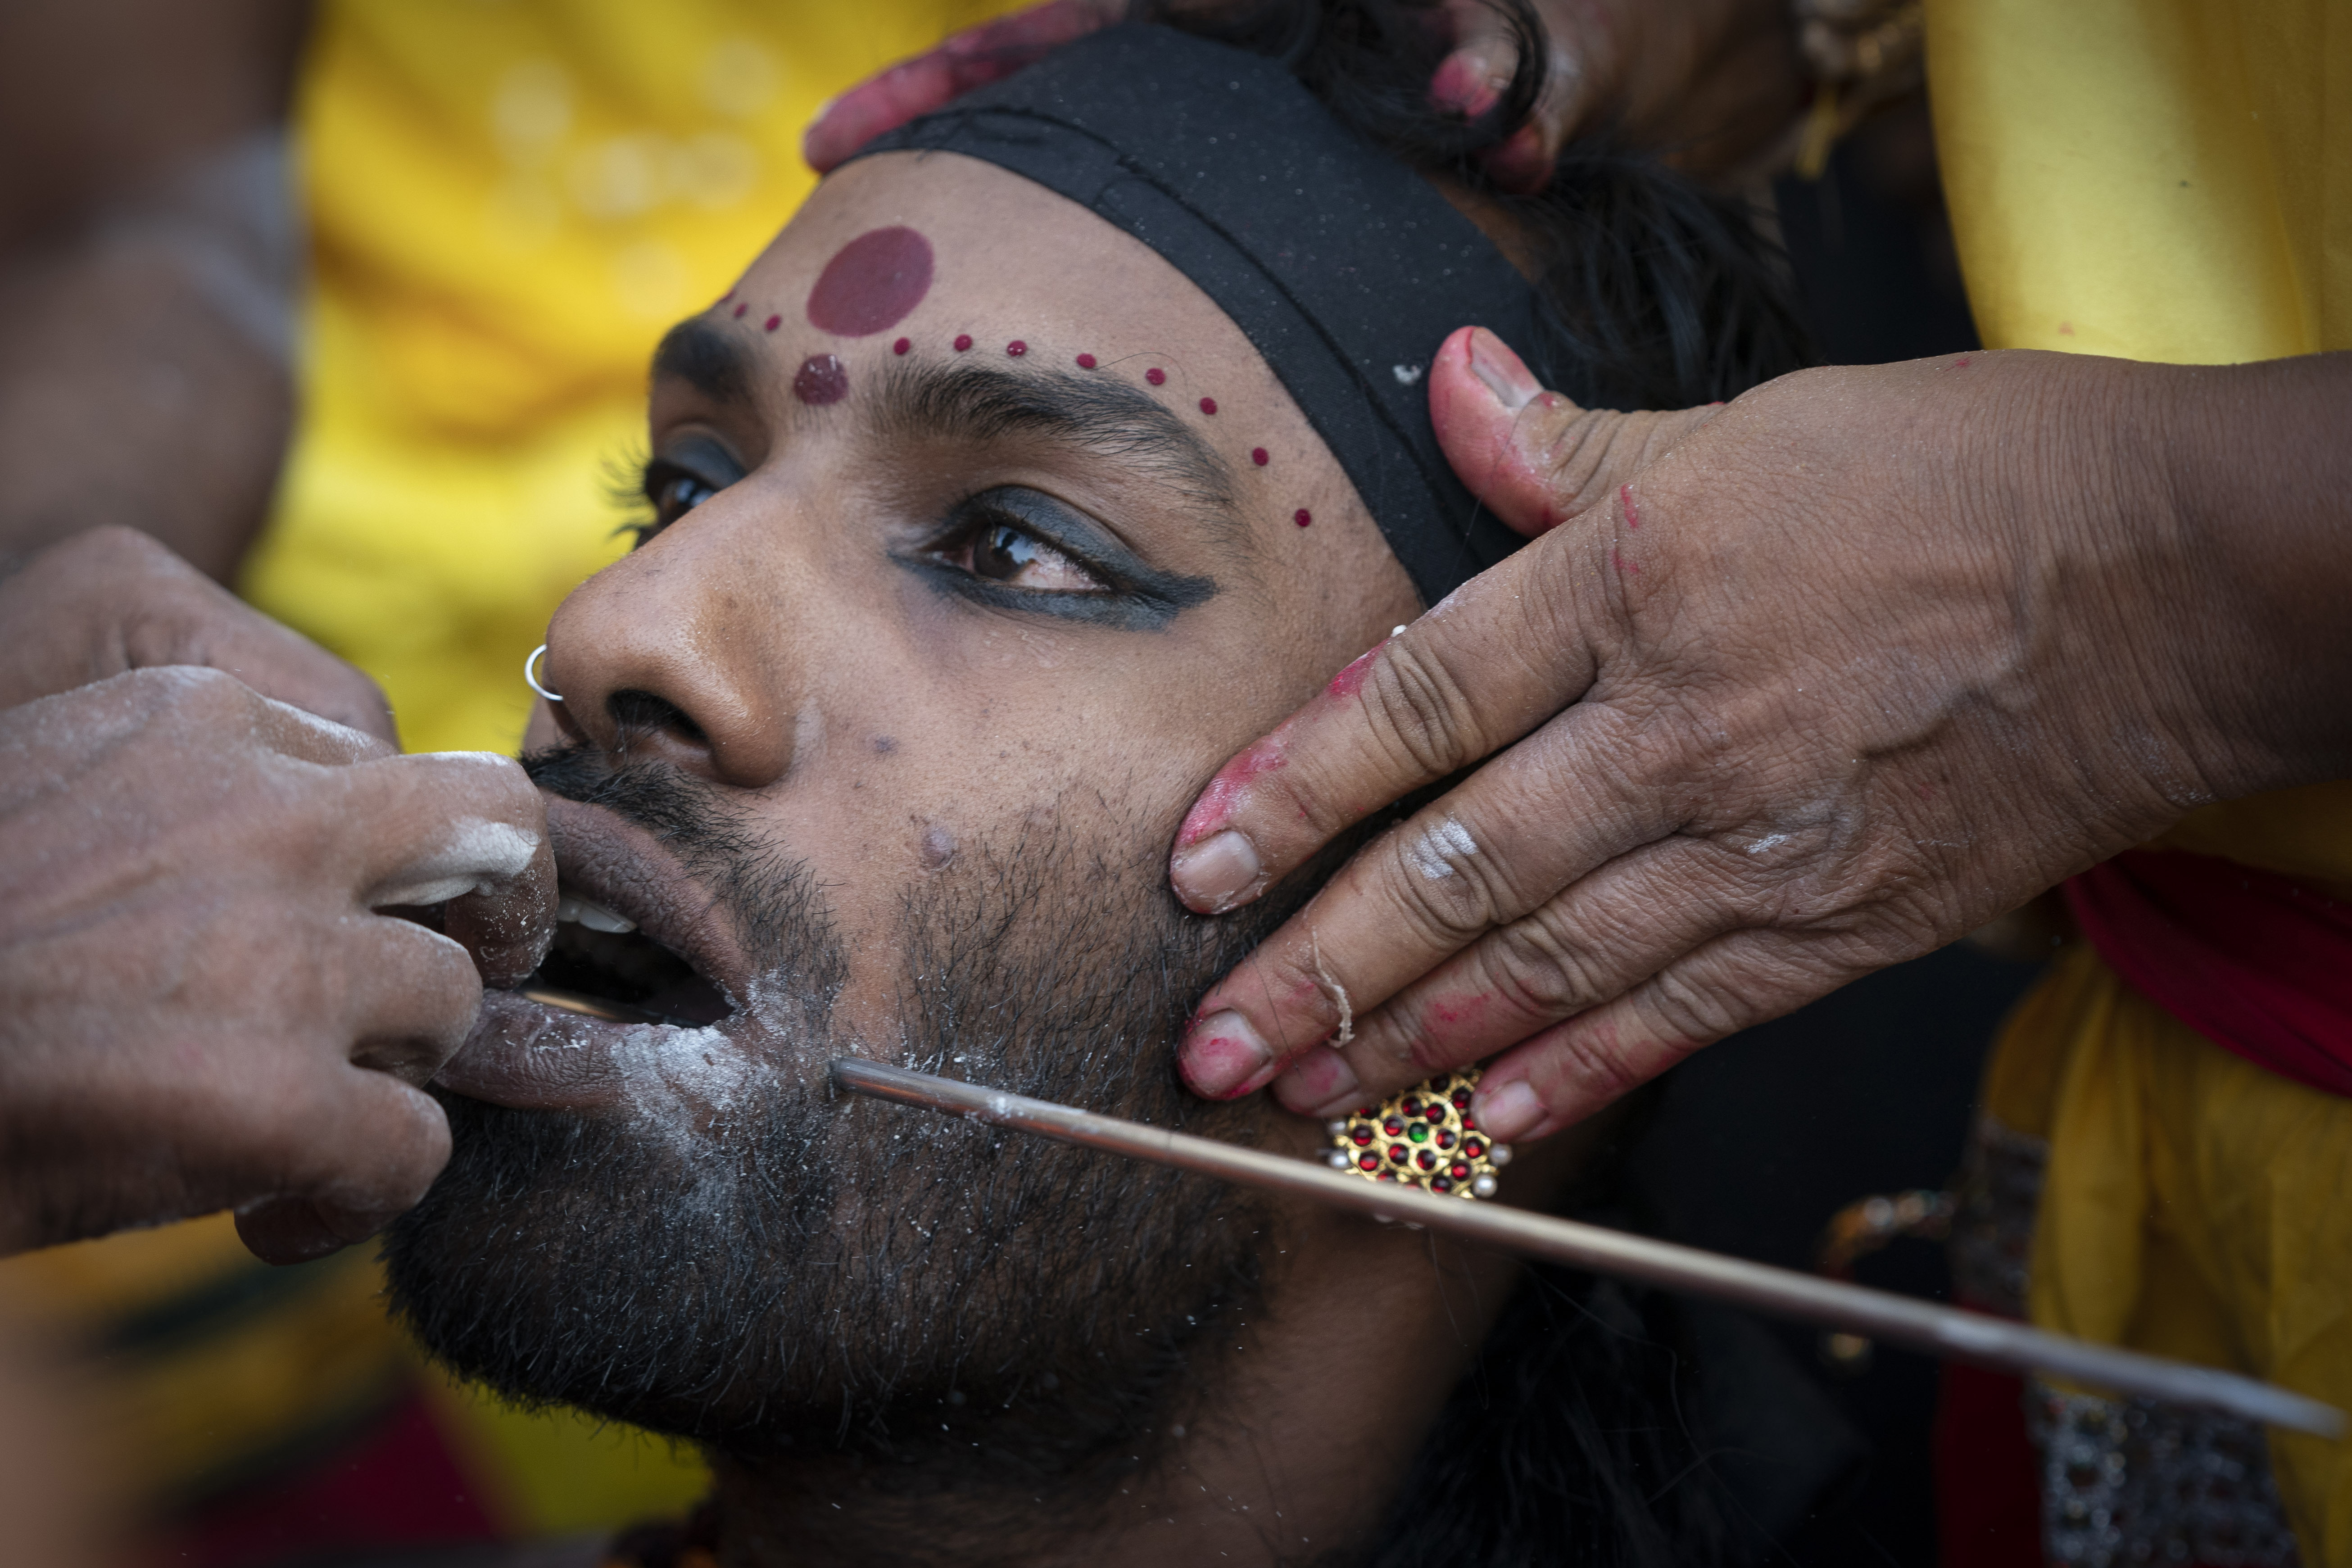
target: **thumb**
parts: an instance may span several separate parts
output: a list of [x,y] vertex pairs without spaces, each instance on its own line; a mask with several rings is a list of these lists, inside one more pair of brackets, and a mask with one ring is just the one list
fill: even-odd
[[1457,474],[1478,500],[1512,529],[1531,538],[1603,501],[1684,437],[1713,419],[1717,406],[1677,411],[1625,413],[1583,408],[1558,393],[1546,391],[1510,347],[1484,328],[1464,328],[1444,341],[1428,377],[1431,414],[1440,443]]

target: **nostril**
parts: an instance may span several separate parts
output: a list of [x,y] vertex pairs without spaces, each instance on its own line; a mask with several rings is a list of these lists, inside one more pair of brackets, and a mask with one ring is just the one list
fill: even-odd
[[612,693],[606,700],[605,709],[614,727],[614,751],[627,752],[639,741],[665,733],[696,746],[708,745],[704,730],[676,704],[652,692],[637,689],[624,689]]

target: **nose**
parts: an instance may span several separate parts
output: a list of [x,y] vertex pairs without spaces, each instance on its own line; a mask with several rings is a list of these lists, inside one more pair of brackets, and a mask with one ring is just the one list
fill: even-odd
[[796,687],[778,563],[764,560],[763,536],[774,531],[737,526],[742,508],[723,497],[704,503],[684,521],[593,577],[565,600],[550,624],[541,679],[564,699],[552,711],[564,735],[616,752],[661,759],[695,774],[734,787],[755,789],[781,779],[792,765]]

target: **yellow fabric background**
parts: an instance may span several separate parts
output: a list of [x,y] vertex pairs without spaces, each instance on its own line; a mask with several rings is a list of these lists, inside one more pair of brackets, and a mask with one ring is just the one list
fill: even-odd
[[[2352,348],[2352,6],[2305,0],[1929,0],[1927,56],[1940,160],[1971,304],[1987,346],[2073,351],[2178,363],[2230,363]],[[2034,1321],[2085,1337],[2244,1369],[2352,1409],[2352,1103],[2271,1075],[2215,1047],[2124,984],[2087,950],[2063,960],[2008,1023],[1987,1078],[1987,1110],[2052,1144],[2031,1269]],[[2207,808],[2159,841],[2320,881],[2352,884],[2352,784],[2331,784]],[[2352,1447],[2273,1435],[2273,1464],[2307,1563],[2352,1565]]]
[[[621,551],[614,469],[641,445],[645,366],[663,328],[725,290],[814,186],[798,139],[824,100],[881,67],[1014,5],[1012,0],[328,0],[302,70],[295,115],[315,268],[301,353],[302,413],[277,507],[241,584],[251,601],[366,669],[388,692],[410,750],[515,748],[528,710],[521,665],[562,595]],[[125,1494],[149,1500],[177,1496],[221,1467],[373,1395],[414,1367],[414,1354],[383,1315],[379,1273],[363,1254],[349,1255],[173,1352],[110,1363],[101,1398]],[[499,1521],[518,1534],[600,1529],[683,1510],[704,1488],[701,1467],[639,1436],[568,1415],[522,1416],[426,1375],[436,1415]],[[220,1217],[12,1260],[1,1282],[55,1318],[96,1327],[221,1289],[257,1268]]]
[[828,95],[950,30],[1010,6],[1002,0],[887,0],[854,6],[761,0],[413,0],[371,5],[344,2],[326,7],[297,110],[315,247],[300,426],[276,512],[242,584],[251,601],[362,666],[384,685],[411,750],[512,749],[529,710],[520,668],[562,595],[620,552],[616,468],[641,446],[646,363],[663,328],[724,292],[814,184],[798,153],[800,132]]

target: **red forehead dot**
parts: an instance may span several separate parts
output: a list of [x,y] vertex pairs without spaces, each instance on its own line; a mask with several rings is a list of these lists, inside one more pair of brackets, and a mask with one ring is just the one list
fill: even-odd
[[1200,409],[1204,415],[1213,416],[1217,413],[1217,405],[1213,398],[1208,397],[1202,397],[1199,403]]
[[768,317],[763,324],[765,331],[772,332],[777,330],[781,323],[781,316],[772,314]]
[[801,365],[793,384],[794,393],[803,402],[814,405],[824,405],[838,402],[847,395],[848,384],[845,369],[837,357],[830,353],[809,356]]
[[893,344],[893,353],[898,355],[906,355],[911,348],[910,340],[905,337],[899,337]]
[[1164,370],[1153,366],[1146,371],[1146,380],[1150,384],[1157,386],[1164,384],[1166,377]]
[[1007,344],[1005,353],[1012,357],[1021,357],[1026,353],[1027,346],[1024,341],[1014,340]]
[[738,303],[732,314],[733,319],[741,319],[748,310],[748,301]]
[[933,253],[928,241],[917,231],[900,225],[867,231],[847,243],[831,258],[812,290],[804,310],[811,324],[834,334],[853,337],[877,333],[898,322],[925,297],[933,279]]
[[958,352],[964,352],[971,348],[973,339],[968,334],[959,334],[953,342],[953,348]]
[[1097,362],[1095,356],[1090,353],[1081,353],[1076,356],[1076,363],[1079,368],[1089,370],[1096,368]]
[[1266,466],[1270,460],[1269,455],[1266,449],[1262,447],[1256,447],[1252,450],[1251,456],[1254,464],[1260,467]]
[[1307,509],[1301,508],[1297,510],[1294,515],[1294,521],[1297,526],[1303,529],[1308,527],[1312,521],[1310,512]]

